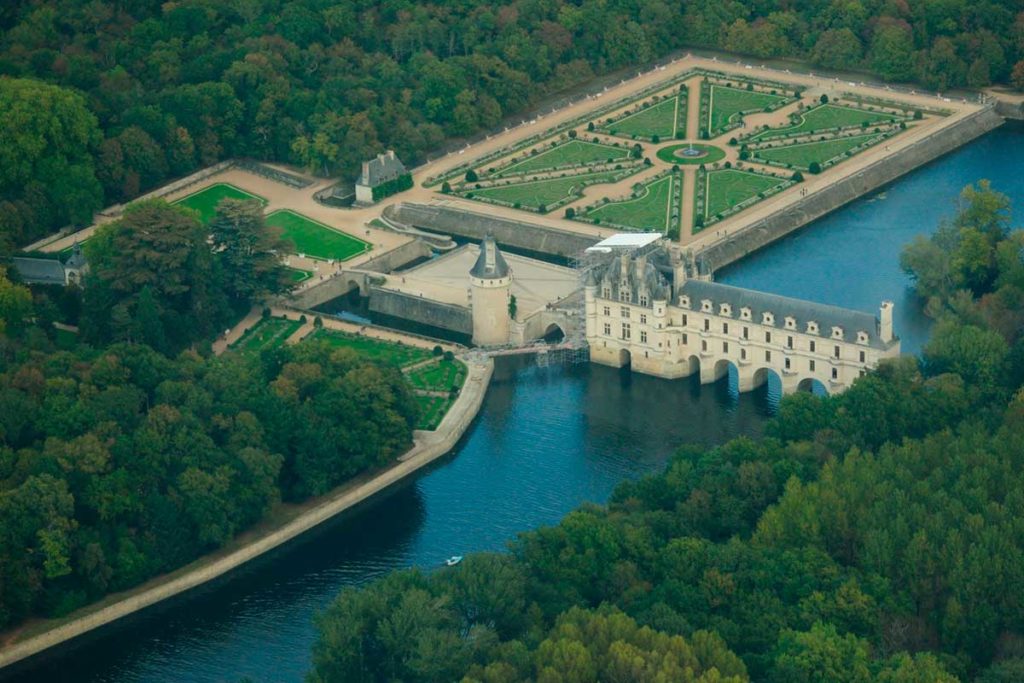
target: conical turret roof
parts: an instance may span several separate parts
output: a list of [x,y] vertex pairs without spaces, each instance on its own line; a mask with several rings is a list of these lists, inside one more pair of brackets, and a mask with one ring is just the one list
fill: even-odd
[[482,279],[495,279],[507,277],[510,273],[509,267],[493,238],[489,235],[482,240],[479,256],[475,264],[470,271],[470,276]]

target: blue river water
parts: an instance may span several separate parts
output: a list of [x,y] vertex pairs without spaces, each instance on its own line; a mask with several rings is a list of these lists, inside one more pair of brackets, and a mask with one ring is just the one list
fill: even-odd
[[[758,435],[777,400],[767,388],[737,397],[724,382],[703,387],[691,379],[670,382],[596,366],[537,367],[524,359],[500,362],[480,415],[453,452],[411,480],[225,580],[46,654],[7,674],[10,680],[111,682],[232,681],[301,681],[308,670],[315,633],[313,618],[342,588],[366,582],[394,569],[412,566],[435,567],[447,556],[479,550],[500,550],[519,532],[554,522],[585,501],[605,501],[617,482],[659,470],[677,445],[687,442],[714,445],[740,434]],[[896,300],[895,326],[906,352],[917,353],[925,342],[929,327],[898,266],[899,251],[916,234],[931,232],[951,212],[961,187],[984,177],[1024,208],[1024,126],[1005,127],[841,210],[718,274],[722,282],[871,311],[884,299]]]

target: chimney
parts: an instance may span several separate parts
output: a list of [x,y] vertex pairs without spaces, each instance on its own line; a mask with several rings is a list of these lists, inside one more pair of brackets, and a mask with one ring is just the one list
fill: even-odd
[[394,160],[395,158],[395,152],[392,150],[387,150],[387,155],[389,159]]
[[369,162],[365,160],[362,164],[362,176],[368,183],[369,179]]
[[890,343],[893,339],[893,302],[889,301],[883,301],[880,308],[880,327],[879,334],[880,338],[883,343]]

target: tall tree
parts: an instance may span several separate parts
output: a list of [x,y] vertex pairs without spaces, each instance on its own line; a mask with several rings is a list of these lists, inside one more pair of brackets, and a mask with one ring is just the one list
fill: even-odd
[[288,273],[281,260],[281,255],[293,251],[293,244],[282,238],[280,229],[269,226],[265,223],[262,206],[258,200],[239,200],[225,199],[217,206],[215,216],[210,225],[213,244],[220,266],[225,285],[231,297],[243,301],[257,300],[269,294],[278,294],[287,290],[289,286]]

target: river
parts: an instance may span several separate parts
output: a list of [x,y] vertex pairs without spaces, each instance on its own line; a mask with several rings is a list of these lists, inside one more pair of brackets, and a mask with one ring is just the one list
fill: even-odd
[[[307,670],[315,633],[312,618],[342,587],[360,584],[398,567],[436,567],[444,557],[479,550],[500,550],[518,532],[554,522],[584,501],[604,501],[618,481],[659,470],[678,443],[716,444],[738,434],[758,435],[777,398],[769,388],[738,397],[725,383],[702,387],[692,379],[670,382],[596,366],[536,367],[524,359],[500,361],[479,417],[453,453],[403,485],[223,581],[44,655],[8,674],[10,680],[98,682],[161,681],[300,681]],[[898,266],[899,250],[916,234],[928,232],[953,211],[956,195],[965,184],[987,177],[1024,212],[1024,125],[1004,127],[719,273],[719,281],[873,312],[886,297],[896,301],[895,326],[907,353],[919,352],[929,328]]]

